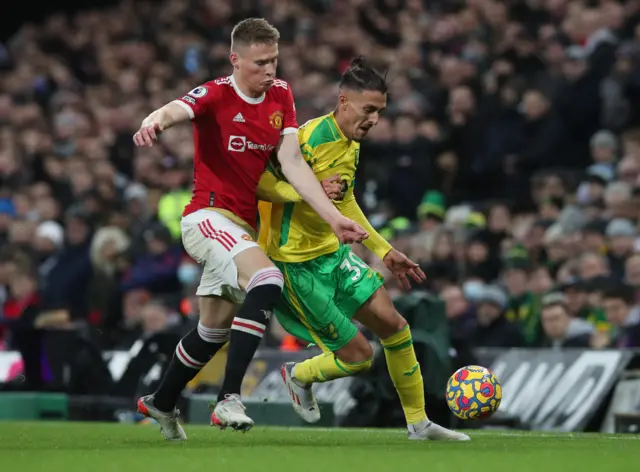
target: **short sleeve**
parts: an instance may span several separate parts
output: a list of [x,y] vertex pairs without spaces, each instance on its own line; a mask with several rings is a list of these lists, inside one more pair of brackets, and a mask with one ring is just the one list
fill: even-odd
[[214,82],[209,82],[195,88],[182,97],[174,101],[174,102],[185,109],[189,114],[190,118],[193,119],[206,113],[212,108],[219,88]]
[[295,105],[292,91],[290,84],[287,88],[285,98],[285,108],[283,128],[281,132],[281,135],[296,133],[298,129],[298,125],[297,121]]

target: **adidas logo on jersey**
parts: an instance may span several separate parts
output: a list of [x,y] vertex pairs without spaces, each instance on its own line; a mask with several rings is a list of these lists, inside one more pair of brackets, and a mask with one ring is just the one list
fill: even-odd
[[245,123],[246,121],[242,115],[243,114],[239,113],[233,118],[233,122],[236,122]]

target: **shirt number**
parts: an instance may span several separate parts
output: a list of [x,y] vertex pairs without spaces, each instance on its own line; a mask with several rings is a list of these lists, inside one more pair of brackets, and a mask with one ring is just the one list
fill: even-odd
[[369,267],[351,252],[349,252],[348,257],[343,260],[340,266],[341,269],[346,270],[352,273],[351,278],[352,281],[358,281],[362,275],[363,271],[369,270]]

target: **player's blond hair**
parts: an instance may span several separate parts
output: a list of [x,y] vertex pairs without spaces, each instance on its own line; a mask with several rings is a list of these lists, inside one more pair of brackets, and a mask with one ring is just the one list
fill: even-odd
[[279,31],[265,19],[261,18],[248,18],[236,24],[231,33],[231,50],[238,46],[249,46],[253,44],[266,44],[270,45],[278,42],[280,37]]

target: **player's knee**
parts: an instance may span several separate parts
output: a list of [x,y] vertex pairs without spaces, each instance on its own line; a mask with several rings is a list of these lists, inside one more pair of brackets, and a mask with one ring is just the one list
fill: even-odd
[[381,318],[382,322],[379,327],[380,333],[375,333],[382,339],[387,338],[405,329],[408,324],[405,318],[398,312],[394,309],[392,313],[387,316]]
[[216,329],[226,329],[230,327],[236,310],[236,305],[219,297],[199,297],[199,304],[200,324],[207,328]]
[[388,325],[390,330],[392,330],[394,334],[399,332],[403,330],[408,324],[405,318],[398,312],[394,310],[394,315],[392,316]]
[[373,348],[367,339],[360,332],[356,337],[344,347],[335,352],[337,358],[346,364],[358,365],[364,363],[368,360],[373,358]]
[[249,280],[245,290],[248,294],[257,289],[266,287],[273,288],[278,292],[278,296],[281,294],[284,283],[284,279],[282,274],[278,268],[272,266],[272,267],[263,268],[255,272]]
[[282,273],[275,267],[268,267],[255,272],[247,284],[246,291],[247,295],[244,303],[260,305],[259,309],[271,310],[277,303],[281,295],[284,282]]
[[204,327],[212,329],[220,329],[229,327],[233,318],[225,319],[221,317],[214,313],[209,313],[201,312],[199,322]]

